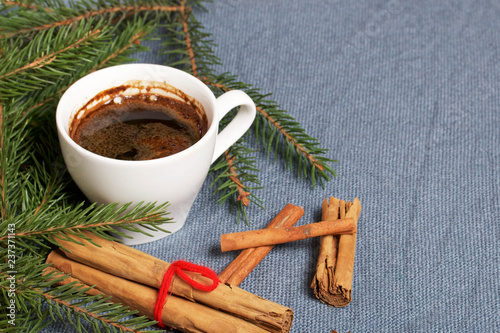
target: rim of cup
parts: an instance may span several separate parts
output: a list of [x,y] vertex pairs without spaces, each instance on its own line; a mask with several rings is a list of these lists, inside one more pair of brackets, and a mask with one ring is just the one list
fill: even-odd
[[[126,64],[108,67],[89,74],[75,81],[62,95],[58,103],[56,111],[56,126],[58,131],[66,142],[81,153],[91,158],[100,159],[109,163],[115,163],[123,165],[152,164],[161,163],[168,159],[170,162],[181,158],[209,140],[214,131],[218,130],[218,120],[215,109],[216,105],[216,98],[212,92],[202,81],[190,74],[178,69],[172,67],[160,65],[140,63]],[[129,160],[121,160],[96,154],[84,148],[77,143],[70,137],[68,132],[70,123],[75,115],[82,107],[69,111],[69,116],[66,116],[67,112],[60,110],[65,104],[71,104],[68,100],[73,92],[86,82],[93,79],[98,76],[102,75],[103,72],[120,70],[121,69],[126,70],[126,67],[145,67],[160,68],[167,71],[172,71],[194,82],[203,90],[202,94],[207,95],[210,101],[212,111],[210,116],[207,112],[207,106],[197,98],[186,92],[183,89],[176,87],[175,83],[167,83],[188,95],[197,100],[203,107],[207,116],[208,128],[205,134],[196,143],[181,151],[171,155],[154,159],[133,161]],[[117,82],[109,85],[101,91],[114,87],[132,80],[162,82],[158,80],[153,80],[139,79],[134,77],[121,82]],[[85,99],[83,105],[99,93],[99,92]]]

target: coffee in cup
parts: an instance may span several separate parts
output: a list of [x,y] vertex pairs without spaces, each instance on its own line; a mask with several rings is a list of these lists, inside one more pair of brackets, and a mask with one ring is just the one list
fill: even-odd
[[122,160],[130,160],[134,161],[160,158],[172,155],[188,148],[201,139],[208,129],[207,117],[203,107],[198,101],[172,86],[165,83],[141,81],[128,81],[120,86],[104,90],[90,100],[75,115],[70,125],[69,134],[74,141],[84,148],[96,154],[106,157]]

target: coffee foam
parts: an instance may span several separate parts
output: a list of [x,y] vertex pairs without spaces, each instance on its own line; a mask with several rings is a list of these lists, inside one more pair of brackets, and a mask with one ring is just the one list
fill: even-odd
[[162,96],[174,99],[193,105],[200,117],[205,115],[203,106],[197,100],[171,85],[164,82],[136,80],[130,80],[120,85],[107,89],[90,99],[84,106],[80,108],[72,118],[79,119],[84,116],[86,112],[93,110],[96,106],[108,103],[112,99],[117,95],[121,95],[125,97],[134,96],[140,94],[149,94]]
[[127,109],[135,105],[143,104],[155,108],[163,108],[163,112],[169,113],[173,119],[181,124],[192,133],[197,132],[198,140],[206,133],[208,125],[207,118],[202,105],[195,99],[176,88],[170,85],[161,82],[132,80],[126,82],[122,85],[105,90],[95,96],[90,100],[78,111],[70,122],[69,131],[70,137],[78,143],[80,135],[79,126],[91,118],[99,117],[97,112],[104,109],[124,108]]

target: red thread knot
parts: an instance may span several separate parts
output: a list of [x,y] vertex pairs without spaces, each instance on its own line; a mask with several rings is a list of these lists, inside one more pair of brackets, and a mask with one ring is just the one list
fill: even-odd
[[[154,320],[158,321],[158,325],[163,328],[167,328],[163,323],[161,315],[163,308],[166,302],[170,287],[171,281],[176,273],[178,276],[192,287],[202,291],[209,292],[215,289],[220,282],[215,272],[209,268],[180,260],[171,264],[165,273],[158,293],[158,297],[155,303],[154,314]],[[212,280],[214,282],[210,285],[201,284],[190,277],[185,271],[193,272],[197,273]]]

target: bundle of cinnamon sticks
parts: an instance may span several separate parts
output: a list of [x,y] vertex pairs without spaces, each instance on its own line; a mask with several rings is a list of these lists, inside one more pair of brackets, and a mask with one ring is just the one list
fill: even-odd
[[[336,235],[325,235],[320,238],[320,248],[315,275],[311,284],[311,287],[314,291],[316,297],[321,301],[331,306],[338,307],[344,307],[351,302],[352,285],[357,232],[352,234]],[[354,220],[357,228],[357,223],[361,210],[360,200],[356,198],[353,202],[346,202],[330,196],[330,201],[325,199],[322,205],[322,220],[329,221],[334,225],[340,219],[350,218]]]
[[322,221],[295,227],[293,226],[304,214],[303,208],[289,204],[277,215],[265,229],[223,234],[220,240],[222,252],[243,249],[239,256],[219,275],[220,280],[232,285],[238,285],[272,249],[274,245],[314,237],[320,237],[320,251],[317,263],[316,273],[311,285],[316,297],[321,301],[331,306],[340,307],[346,306],[351,301],[351,297],[356,239],[357,223],[361,210],[360,200],[356,198],[353,203],[330,197],[330,203],[325,199],[322,205]]
[[[53,264],[48,270],[58,270],[67,274],[71,274],[71,278],[59,283],[69,283],[75,280],[89,286],[95,286],[88,292],[95,294],[101,293],[111,297],[112,301],[121,303],[139,311],[139,313],[153,319],[154,306],[163,277],[170,264],[164,261],[122,244],[106,240],[92,233],[84,233],[84,237],[65,235],[78,243],[65,239],[56,239],[62,247],[50,253],[46,261]],[[170,294],[161,314],[162,322],[169,327],[185,332],[223,332],[229,329],[234,332],[289,332],[293,318],[292,309],[262,298],[237,287],[219,283],[215,290],[208,292],[195,289],[181,279],[174,277],[170,286]],[[192,279],[202,284],[209,285],[212,281],[197,273],[188,273]]]

